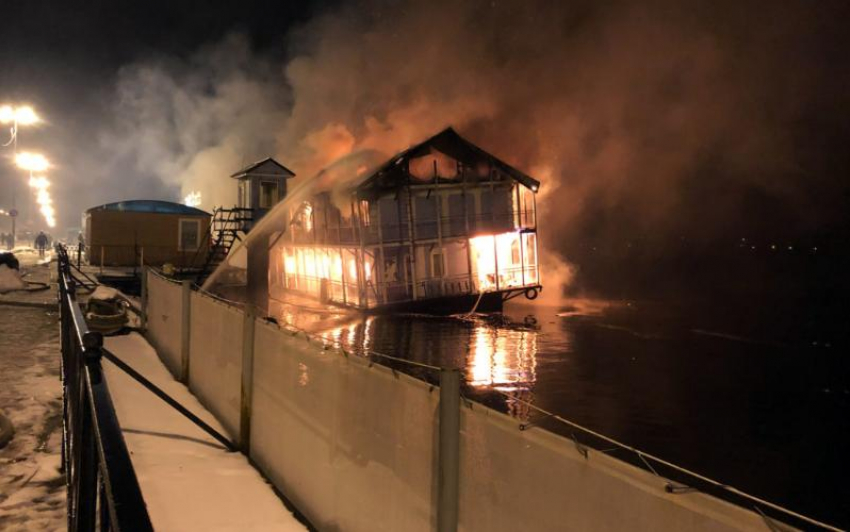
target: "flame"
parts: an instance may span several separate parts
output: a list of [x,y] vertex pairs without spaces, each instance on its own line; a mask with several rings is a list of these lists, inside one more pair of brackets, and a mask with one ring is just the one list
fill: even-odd
[[197,207],[201,205],[202,197],[201,192],[197,191],[192,191],[184,197],[183,202],[186,205],[192,207]]

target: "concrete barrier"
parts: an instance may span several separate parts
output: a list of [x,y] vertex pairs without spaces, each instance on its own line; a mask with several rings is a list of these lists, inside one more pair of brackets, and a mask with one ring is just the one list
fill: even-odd
[[[597,531],[610,530],[692,530],[701,531],[770,530],[767,522],[757,513],[695,491],[668,493],[665,479],[593,449],[577,448],[576,442],[534,427],[521,431],[517,420],[476,403],[465,401],[460,408],[459,439],[452,443],[439,429],[440,393],[434,386],[334,348],[329,349],[320,341],[243,314],[242,310],[199,292],[191,292],[189,386],[234,437],[241,434],[243,448],[274,485],[320,530],[372,531],[421,530],[504,531],[529,530]],[[179,313],[180,287],[152,277],[150,284],[149,336],[170,368],[174,365],[175,340],[181,336],[170,317]],[[450,468],[440,462],[438,438],[445,448],[460,447]],[[451,492],[452,480],[439,480],[453,469],[460,474]],[[456,419],[445,426],[458,427]]]
[[181,351],[183,305],[181,287],[179,283],[166,279],[149,269],[145,269],[145,274],[147,278],[147,298],[146,315],[147,339],[156,350],[166,366],[177,379],[181,378],[182,357]]

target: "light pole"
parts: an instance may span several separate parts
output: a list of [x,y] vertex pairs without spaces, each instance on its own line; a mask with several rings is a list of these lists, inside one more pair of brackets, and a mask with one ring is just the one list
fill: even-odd
[[[32,107],[26,105],[15,107],[8,105],[2,105],[0,108],[0,124],[11,124],[9,141],[3,144],[3,146],[13,145],[13,154],[17,156],[17,146],[18,128],[21,124],[25,126],[35,124],[40,122],[40,118],[35,112]],[[14,249],[16,238],[16,219],[17,215],[16,202],[16,195],[17,183],[13,180],[12,189],[12,207],[10,213],[12,220],[12,238],[11,247]]]

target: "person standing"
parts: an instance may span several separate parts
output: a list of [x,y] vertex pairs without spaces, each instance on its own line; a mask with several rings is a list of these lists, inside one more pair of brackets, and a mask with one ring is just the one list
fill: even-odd
[[44,258],[46,250],[48,246],[48,238],[43,231],[40,231],[35,240],[35,246],[39,253],[39,257]]

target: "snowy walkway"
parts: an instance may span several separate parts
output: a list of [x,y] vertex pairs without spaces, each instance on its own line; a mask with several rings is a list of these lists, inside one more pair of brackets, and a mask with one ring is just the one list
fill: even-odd
[[62,389],[59,377],[59,350],[56,314],[41,309],[14,307],[0,304],[0,415],[6,415],[14,426],[14,438],[0,450],[0,528],[3,532],[64,530],[66,525],[65,488],[63,475],[59,472],[62,431]]
[[[302,531],[307,529],[294,518],[274,492],[242,454],[226,452],[221,445],[192,423],[109,362],[104,363],[108,384],[154,527],[158,531]],[[175,381],[148,343],[137,332],[126,336],[106,337],[105,342],[108,349],[220,432],[225,433],[222,427],[183,385]]]

